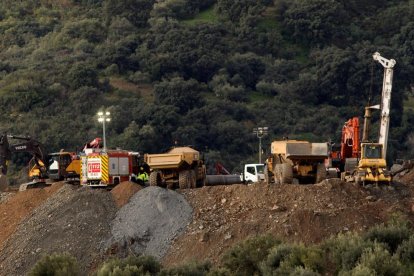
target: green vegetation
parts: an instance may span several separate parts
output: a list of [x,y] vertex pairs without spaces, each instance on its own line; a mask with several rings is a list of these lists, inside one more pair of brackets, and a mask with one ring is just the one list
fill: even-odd
[[[412,0],[373,1],[315,0],[235,0],[141,0],[47,1],[31,0],[19,1],[3,0],[0,9],[0,131],[20,135],[28,134],[44,143],[49,151],[74,150],[102,133],[95,116],[98,110],[107,108],[114,116],[107,128],[107,146],[125,148],[146,153],[162,152],[177,142],[181,145],[191,145],[202,151],[208,150],[205,157],[216,156],[231,172],[240,171],[241,164],[256,157],[257,138],[251,134],[252,128],[259,125],[268,126],[271,132],[262,140],[266,151],[271,140],[283,137],[309,137],[318,141],[339,141],[342,124],[352,116],[361,116],[371,95],[371,103],[379,103],[382,85],[383,67],[371,59],[375,51],[397,61],[394,76],[390,132],[390,158],[413,158],[413,131],[414,109],[403,109],[405,99],[412,91],[414,70],[413,17]],[[26,165],[29,157],[25,155],[15,155],[12,160],[17,170]],[[374,127],[379,117],[378,113],[373,115]],[[372,64],[375,73],[371,79]]]
[[191,26],[191,25],[195,25],[205,23],[217,23],[219,22],[219,18],[213,6],[203,11],[202,11],[198,14],[192,19],[184,20],[182,21],[183,23]]
[[55,275],[66,276],[70,276],[79,275],[80,271],[76,259],[67,254],[53,254],[49,256],[46,256],[37,262],[29,274],[31,276],[51,276]]
[[[113,259],[101,265],[96,272],[96,276],[115,275],[158,275],[162,276],[175,275],[179,276],[196,275],[204,276],[277,275],[412,275],[414,271],[414,230],[405,222],[400,220],[399,222],[391,221],[386,224],[376,226],[361,235],[349,232],[332,237],[317,245],[307,245],[295,243],[286,243],[269,235],[250,238],[231,248],[228,252],[224,254],[219,264],[214,266],[207,262],[201,263],[189,263],[170,268],[163,268],[154,258],[145,256],[131,257],[124,259]],[[33,269],[30,275],[76,275],[77,269],[73,258],[66,256],[52,255],[41,260]]]

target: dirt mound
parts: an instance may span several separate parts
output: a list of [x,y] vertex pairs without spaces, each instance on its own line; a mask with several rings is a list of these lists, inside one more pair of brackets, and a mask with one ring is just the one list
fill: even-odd
[[8,199],[0,201],[0,230],[0,248],[2,248],[4,241],[8,239],[10,235],[14,233],[19,223],[31,213],[34,209],[42,204],[45,200],[51,196],[62,187],[63,183],[57,183],[51,186],[41,189],[29,189],[23,192],[13,193],[1,193]]
[[191,221],[192,215],[192,208],[181,194],[174,191],[157,187],[149,187],[140,191],[133,196],[127,204],[118,211],[111,227],[112,238],[108,241],[108,245],[120,256],[124,256],[131,253],[152,255],[158,258],[164,256],[174,238],[183,232]]
[[184,234],[175,241],[163,262],[167,265],[177,264],[194,260],[211,260],[216,263],[221,257],[223,253],[236,243],[248,237],[268,233],[282,238],[289,241],[299,241],[307,244],[318,242],[332,235],[346,231],[363,231],[374,225],[388,220],[390,214],[399,211],[403,212],[412,217],[411,211],[412,200],[410,187],[402,185],[390,189],[386,188],[373,188],[367,189],[333,179],[316,185],[273,185],[261,184],[206,187],[198,189],[181,191],[194,209],[193,221]]
[[143,187],[136,183],[125,181],[126,182],[122,182],[115,187],[111,190],[111,193],[116,203],[116,204],[119,208],[125,205],[134,194],[143,188]]
[[[31,216],[24,219],[15,232],[8,240],[0,252],[0,270],[3,275],[25,275],[42,256],[54,252],[67,252],[76,257],[83,271],[88,271],[92,263],[104,247],[103,243],[110,237],[110,224],[114,217],[117,209],[110,193],[104,190],[92,189],[85,187],[81,188],[69,185],[65,185],[35,210]],[[19,196],[28,196],[26,192],[35,192],[23,204],[30,204],[42,194],[42,190],[38,191],[28,191],[18,194],[6,203],[7,204]]]

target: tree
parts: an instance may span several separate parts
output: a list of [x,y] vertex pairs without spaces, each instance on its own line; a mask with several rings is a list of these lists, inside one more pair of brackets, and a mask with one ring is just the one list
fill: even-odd
[[154,86],[154,93],[156,98],[156,102],[160,104],[169,105],[173,105],[180,109],[180,113],[185,113],[189,110],[201,105],[200,93],[203,93],[204,87],[194,79],[186,80],[180,77],[176,77],[171,79],[165,79]]
[[343,7],[340,3],[334,0],[308,0],[304,1],[300,0],[294,0],[285,13],[283,21],[286,31],[286,35],[289,35],[297,41],[307,45],[322,45],[329,42],[342,41],[346,34],[346,28],[348,19]]

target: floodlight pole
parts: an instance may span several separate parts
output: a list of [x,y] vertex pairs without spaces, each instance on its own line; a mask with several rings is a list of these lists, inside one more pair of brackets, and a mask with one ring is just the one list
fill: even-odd
[[259,140],[259,164],[263,163],[262,162],[262,138],[266,135],[268,134],[268,127],[258,127],[253,129],[253,133],[256,134],[256,135]]
[[110,122],[111,118],[108,116],[110,116],[110,112],[108,111],[104,111],[106,112],[98,112],[98,121],[102,123],[103,127],[103,151],[105,152],[107,151],[106,140],[106,122]]

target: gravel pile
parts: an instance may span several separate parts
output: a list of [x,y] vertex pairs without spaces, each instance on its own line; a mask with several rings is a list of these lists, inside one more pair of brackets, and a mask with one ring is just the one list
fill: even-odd
[[6,202],[10,197],[14,195],[14,193],[4,192],[0,192],[0,203]]
[[183,233],[192,219],[192,208],[181,194],[171,190],[158,187],[148,187],[135,194],[129,201],[129,203],[122,207],[117,213],[111,228],[112,237],[108,242],[108,246],[116,250],[117,255],[122,257],[131,252],[139,254],[151,255],[158,258],[162,258],[166,253],[170,245],[174,238]]
[[66,185],[46,200],[42,205],[35,209],[32,215],[23,220],[15,232],[5,243],[3,248],[0,252],[0,275],[26,275],[37,261],[44,255],[54,252],[62,253],[67,252],[76,258],[85,274],[89,271],[94,261],[101,253],[99,249],[103,248],[105,243],[110,237],[110,223],[114,218],[117,210],[111,194],[106,191],[87,188],[79,188],[70,185]]

